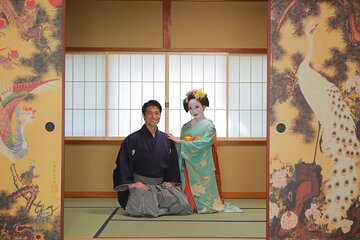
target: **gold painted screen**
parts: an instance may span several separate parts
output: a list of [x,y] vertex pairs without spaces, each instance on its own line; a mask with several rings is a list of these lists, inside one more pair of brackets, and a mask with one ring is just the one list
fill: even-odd
[[270,74],[269,129],[268,190],[269,196],[269,231],[271,239],[359,239],[359,183],[360,167],[359,163],[360,115],[360,55],[359,18],[360,1],[290,1],[274,0],[269,2],[270,12],[270,41],[269,70]]
[[60,239],[61,235],[62,203],[61,199],[62,183],[61,178],[63,137],[62,136],[62,64],[63,59],[62,40],[62,0],[1,0],[0,5],[0,168],[1,175],[0,184],[0,231],[1,239]]

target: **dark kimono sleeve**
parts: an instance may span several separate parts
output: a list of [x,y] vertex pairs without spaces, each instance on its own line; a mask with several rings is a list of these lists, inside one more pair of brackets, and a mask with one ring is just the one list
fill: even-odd
[[130,152],[129,139],[125,139],[122,143],[116,160],[116,164],[113,173],[113,182],[114,190],[117,191],[118,199],[119,202],[122,207],[125,208],[128,198],[129,193],[128,188],[128,184],[133,183],[133,166],[131,165],[130,158]]
[[167,167],[168,167],[164,173],[164,181],[166,182],[181,183],[179,167],[178,160],[177,150],[173,141],[170,141],[170,155],[167,163]]

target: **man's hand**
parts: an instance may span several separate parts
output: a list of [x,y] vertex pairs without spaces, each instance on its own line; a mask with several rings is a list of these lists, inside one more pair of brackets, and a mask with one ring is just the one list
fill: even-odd
[[139,188],[144,190],[148,190],[148,189],[147,185],[146,185],[141,182],[137,182],[135,183],[129,184],[129,188],[135,188],[133,187]]
[[168,182],[163,182],[162,185],[166,187],[173,187],[176,185],[174,183]]

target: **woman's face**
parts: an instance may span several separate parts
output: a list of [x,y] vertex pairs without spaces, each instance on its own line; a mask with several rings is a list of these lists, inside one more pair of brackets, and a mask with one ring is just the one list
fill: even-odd
[[201,106],[203,105],[196,99],[191,99],[188,104],[188,108],[190,113],[192,117],[196,119],[200,119],[204,118],[204,112],[205,106]]

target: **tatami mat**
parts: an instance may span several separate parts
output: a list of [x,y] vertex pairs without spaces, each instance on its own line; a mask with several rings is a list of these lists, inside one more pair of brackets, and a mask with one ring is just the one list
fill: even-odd
[[67,198],[65,201],[65,238],[100,238],[104,239],[109,238],[265,238],[266,232],[266,219],[265,200],[261,199],[232,199],[226,200],[244,209],[243,213],[196,214],[184,216],[164,216],[157,218],[135,218],[124,215],[123,210],[119,207],[116,199],[106,198],[101,199],[89,198]]
[[69,208],[65,207],[64,212],[64,238],[92,238],[98,231],[102,225],[103,225],[114,210],[114,208],[108,208],[100,207],[93,208],[85,207],[73,208]]
[[265,236],[265,228],[263,227],[264,223],[242,222],[200,222],[156,221],[139,222],[135,221],[126,222],[120,221],[111,221],[98,237],[104,238],[125,237],[145,237],[158,238],[167,237],[186,238],[190,237],[195,238],[195,237],[208,238],[220,238],[249,237],[261,237]]
[[123,209],[119,208],[116,213],[111,220],[134,221],[180,221],[178,222],[185,221],[200,221],[204,222],[208,221],[210,222],[219,221],[224,222],[229,221],[227,222],[250,221],[260,221],[266,218],[266,214],[265,209],[244,209],[244,213],[225,213],[207,214],[203,214],[181,215],[162,216],[158,218],[136,218],[125,215]]

